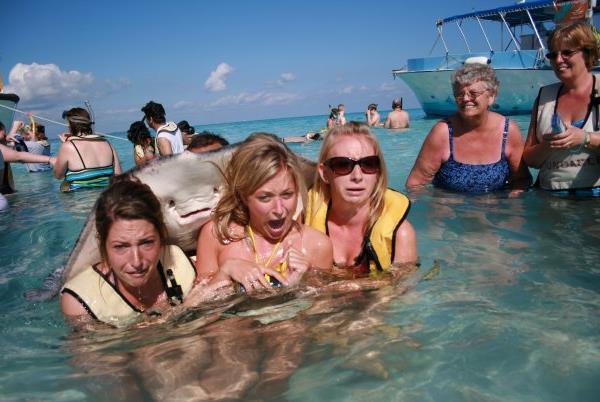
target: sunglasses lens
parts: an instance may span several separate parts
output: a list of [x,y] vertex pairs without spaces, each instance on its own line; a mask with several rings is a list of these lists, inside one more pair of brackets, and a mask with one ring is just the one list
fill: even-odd
[[347,175],[353,170],[354,166],[354,162],[352,159],[344,157],[334,157],[327,160],[326,164],[335,174],[340,175]]
[[380,160],[378,156],[370,156],[360,159],[359,162],[360,166],[364,174],[374,174],[378,172],[380,168]]

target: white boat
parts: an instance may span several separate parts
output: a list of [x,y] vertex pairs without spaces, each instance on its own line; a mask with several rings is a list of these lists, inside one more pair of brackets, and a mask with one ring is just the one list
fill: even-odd
[[[540,87],[557,81],[545,55],[547,51],[546,40],[556,21],[562,18],[572,20],[574,15],[592,20],[592,12],[596,11],[596,0],[552,1],[545,0],[526,2],[522,1],[518,4],[449,17],[435,22],[438,34],[435,46],[440,40],[446,52],[443,56],[408,59],[406,67],[392,71],[394,78],[400,78],[411,88],[426,114],[430,116],[448,116],[457,110],[450,83],[452,71],[470,62],[486,63],[493,67],[500,82],[500,89],[492,110],[505,114],[525,114],[530,112]],[[467,53],[451,53],[444,37],[443,28],[451,24],[455,25],[467,49]],[[467,24],[475,24],[479,29],[488,48],[486,51],[476,52],[471,50],[471,44],[463,28]],[[484,23],[488,25],[500,25],[500,34],[496,35],[501,43],[496,47],[492,46],[489,33],[484,27]]]
[[0,121],[5,125],[7,134],[10,131],[14,117],[15,109],[17,104],[19,101],[19,97],[14,94],[10,94],[0,93]]

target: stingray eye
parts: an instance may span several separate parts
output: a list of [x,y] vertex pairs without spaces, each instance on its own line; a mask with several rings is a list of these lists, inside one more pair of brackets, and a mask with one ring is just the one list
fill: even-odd
[[213,193],[216,194],[220,193],[219,192],[219,188],[218,187],[214,187],[213,189]]
[[174,208],[175,206],[175,202],[174,200],[170,200],[168,204],[170,206],[168,207]]

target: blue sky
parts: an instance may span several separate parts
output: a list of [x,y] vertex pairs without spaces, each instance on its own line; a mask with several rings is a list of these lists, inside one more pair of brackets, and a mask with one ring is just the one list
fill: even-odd
[[[21,1],[3,3],[3,34],[0,39],[0,70],[5,86],[21,95],[20,109],[58,120],[63,110],[90,101],[96,114],[97,129],[103,132],[125,131],[131,122],[141,117],[140,109],[149,99],[162,103],[167,111],[167,119],[177,121],[186,119],[193,124],[200,124],[322,114],[328,113],[328,104],[345,103],[348,111],[363,111],[370,102],[379,103],[381,109],[388,109],[393,97],[404,96],[406,108],[419,106],[409,89],[399,80],[393,80],[391,70],[403,66],[407,59],[428,55],[436,37],[435,19],[480,9],[513,4],[509,1],[446,0],[414,1],[259,1],[99,1]],[[59,129],[48,127],[53,134]]]

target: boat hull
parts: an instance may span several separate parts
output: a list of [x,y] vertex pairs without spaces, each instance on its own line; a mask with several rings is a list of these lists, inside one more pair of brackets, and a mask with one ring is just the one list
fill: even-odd
[[[558,81],[552,69],[494,69],[500,85],[496,102],[492,105],[491,110],[507,115],[524,114],[530,114],[534,102],[541,87]],[[452,93],[451,82],[451,76],[454,70],[437,70],[433,71],[395,71],[394,76],[400,78],[411,88],[425,113],[429,116],[448,116],[456,112],[456,104]]]
[[10,131],[15,114],[14,110],[8,109],[6,107],[10,108],[15,109],[20,97],[14,94],[8,94],[0,93],[0,105],[5,106],[5,107],[0,107],[0,121],[5,125],[7,134]]

